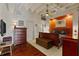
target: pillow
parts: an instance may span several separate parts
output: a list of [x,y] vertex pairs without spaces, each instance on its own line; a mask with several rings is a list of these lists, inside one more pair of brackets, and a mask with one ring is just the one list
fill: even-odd
[[64,34],[65,36],[66,32],[65,31],[61,31],[60,34]]
[[59,31],[55,30],[53,30],[52,33],[60,34],[59,33]]

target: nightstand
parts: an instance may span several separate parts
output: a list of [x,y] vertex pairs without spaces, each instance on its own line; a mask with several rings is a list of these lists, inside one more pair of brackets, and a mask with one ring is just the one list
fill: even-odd
[[6,44],[0,45],[0,55],[3,56],[5,54],[10,53],[11,56],[12,54],[12,44],[9,42],[5,42],[5,43]]

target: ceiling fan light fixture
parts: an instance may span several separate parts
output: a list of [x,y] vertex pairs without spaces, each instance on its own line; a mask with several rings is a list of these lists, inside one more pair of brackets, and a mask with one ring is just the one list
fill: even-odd
[[49,14],[47,13],[44,15],[49,16]]
[[46,8],[47,6],[46,13],[46,14],[44,15],[49,16],[48,5],[47,3]]

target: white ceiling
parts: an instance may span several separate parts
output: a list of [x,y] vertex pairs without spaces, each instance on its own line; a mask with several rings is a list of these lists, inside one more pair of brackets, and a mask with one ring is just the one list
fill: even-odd
[[[48,7],[49,11],[53,13],[60,10],[65,10],[72,9],[72,8],[77,6],[77,8],[79,4],[75,4],[71,3],[67,4],[69,3],[50,3],[47,5],[50,5]],[[32,12],[34,12],[38,13],[46,11],[47,7],[46,6],[47,4],[45,3],[38,3],[34,4],[35,3],[31,4],[25,4],[25,9],[31,9]]]
[[[20,10],[29,11],[33,13],[42,14],[40,13],[45,13],[46,9],[47,9],[46,5],[48,4],[44,3],[23,3],[25,4],[21,3],[15,4],[17,3],[13,4],[10,4],[12,3],[8,4],[7,3],[5,4],[8,10],[12,12],[12,11],[16,10]],[[75,9],[78,8],[79,4],[75,3],[77,4],[73,3],[68,3],[70,4],[66,3],[48,3],[49,7],[48,5],[49,12],[54,14],[58,12],[59,11],[61,11],[72,10],[74,7]]]

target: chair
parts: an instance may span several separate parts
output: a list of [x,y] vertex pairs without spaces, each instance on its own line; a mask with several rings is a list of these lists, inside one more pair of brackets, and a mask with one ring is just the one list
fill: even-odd
[[1,46],[0,44],[0,55],[2,56],[8,53],[10,53],[11,56],[12,54],[12,37],[3,37],[3,42]]

